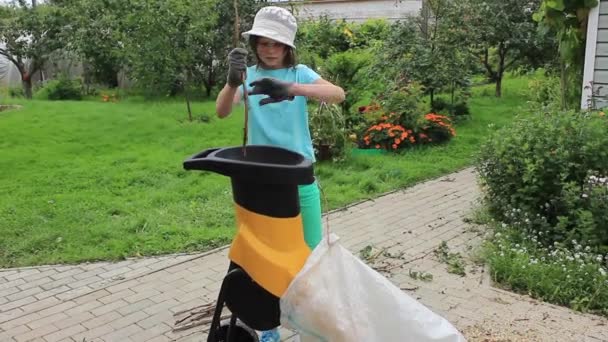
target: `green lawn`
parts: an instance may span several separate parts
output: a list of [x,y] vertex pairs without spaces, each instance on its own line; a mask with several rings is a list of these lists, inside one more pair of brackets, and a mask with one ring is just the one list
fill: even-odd
[[[96,101],[76,102],[12,101],[24,105],[23,109],[0,112],[0,242],[0,267],[102,260],[114,260],[126,257],[186,251],[200,251],[227,243],[234,232],[233,207],[228,179],[215,174],[183,171],[181,161],[202,149],[240,144],[242,137],[242,113],[223,120],[215,119],[213,102],[195,103],[193,109],[196,115],[207,114],[212,121],[191,123],[186,120],[185,105],[179,102],[148,103],[137,101],[106,103]],[[524,78],[505,81],[504,99],[497,99],[492,96],[492,86],[477,88],[471,103],[473,119],[458,126],[456,138],[446,146],[421,149],[397,155],[355,157],[342,164],[319,163],[317,171],[331,207],[334,208],[459,169],[471,164],[472,156],[488,132],[489,123],[500,125],[509,122],[525,100],[521,93],[527,82]]]

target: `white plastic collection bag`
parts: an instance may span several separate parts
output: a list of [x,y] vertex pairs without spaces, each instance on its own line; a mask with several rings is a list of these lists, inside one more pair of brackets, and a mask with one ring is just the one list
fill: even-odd
[[326,238],[317,246],[302,269],[294,279],[281,299],[281,323],[284,327],[297,331],[300,335],[301,342],[316,341],[339,342],[405,342],[409,341],[424,342],[465,342],[464,337],[449,322],[409,296],[383,276],[364,263],[337,242],[339,238],[332,234],[329,243]]

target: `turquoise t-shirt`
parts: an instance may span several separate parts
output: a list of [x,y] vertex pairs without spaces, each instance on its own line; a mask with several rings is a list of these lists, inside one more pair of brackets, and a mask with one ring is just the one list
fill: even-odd
[[[297,96],[291,101],[284,101],[260,106],[259,101],[267,95],[249,95],[248,100],[248,111],[249,115],[248,130],[248,144],[259,145],[269,145],[281,147],[297,152],[314,162],[315,160],[311,137],[309,129],[308,116],[307,97]],[[248,90],[251,90],[250,83],[258,79],[269,77],[284,81],[305,84],[311,84],[321,77],[316,72],[304,65],[298,65],[294,67],[268,70],[254,66],[247,67],[247,76],[246,83]]]

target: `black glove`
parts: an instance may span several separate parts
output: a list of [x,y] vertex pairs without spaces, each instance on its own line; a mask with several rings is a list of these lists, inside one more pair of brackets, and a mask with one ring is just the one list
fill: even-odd
[[260,106],[267,105],[265,104],[280,102],[286,100],[290,101],[294,99],[294,96],[290,94],[290,88],[292,84],[287,82],[280,81],[276,79],[270,78],[264,78],[254,81],[249,85],[254,88],[248,93],[251,95],[266,95],[270,96],[259,101]]
[[230,87],[236,88],[242,84],[242,73],[246,71],[247,65],[246,66],[247,57],[248,53],[246,49],[240,48],[235,48],[229,53],[228,57],[228,61],[229,69],[228,71],[227,82]]

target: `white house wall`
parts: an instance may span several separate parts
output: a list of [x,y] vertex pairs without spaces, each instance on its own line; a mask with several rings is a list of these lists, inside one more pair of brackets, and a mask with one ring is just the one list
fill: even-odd
[[[600,0],[599,5],[592,9],[589,15],[588,24],[585,61],[585,66],[583,80],[583,91],[581,101],[581,108],[588,108],[591,97],[595,102],[595,108],[601,108],[608,107],[608,0]],[[590,86],[593,83],[593,92],[592,94]]]
[[331,0],[327,1],[317,0],[307,1],[291,1],[290,4],[294,6],[294,10],[297,17],[301,19],[315,18],[325,14],[332,19],[343,19],[350,22],[361,22],[369,19],[382,18],[391,21],[399,20],[418,13],[422,7],[422,0],[405,1],[389,0]]

